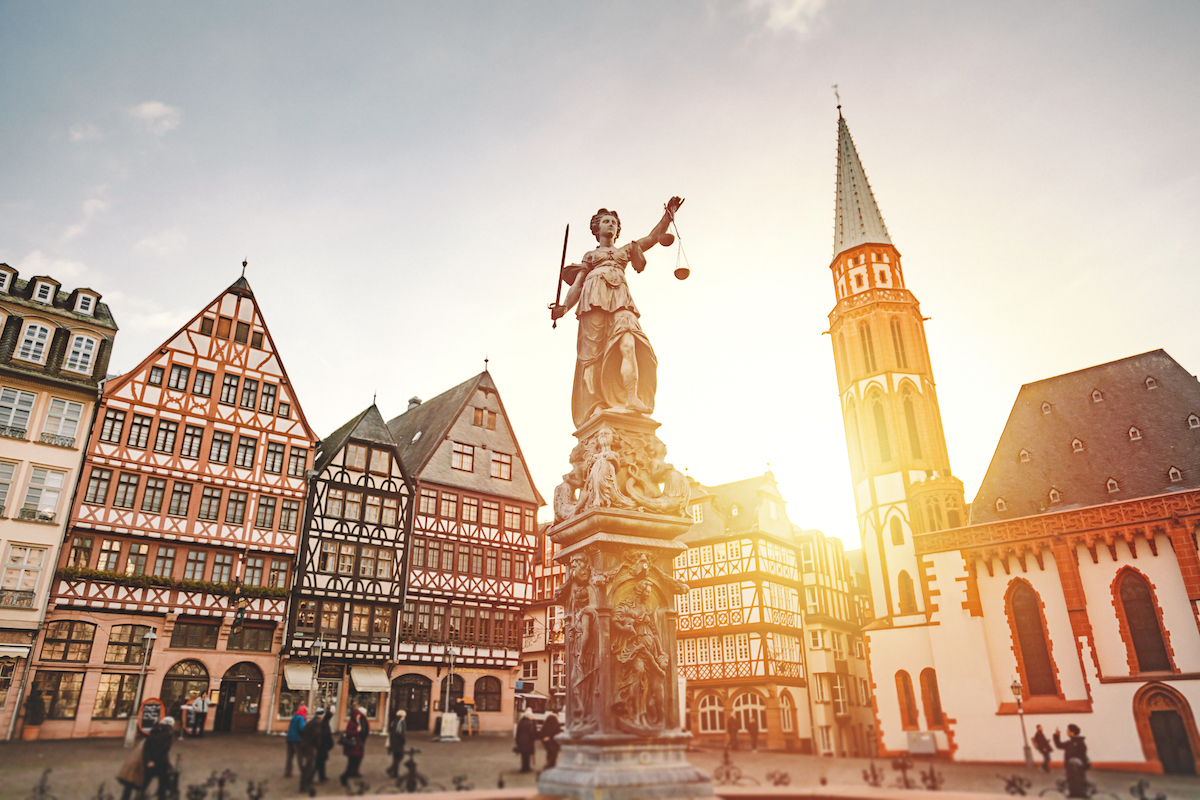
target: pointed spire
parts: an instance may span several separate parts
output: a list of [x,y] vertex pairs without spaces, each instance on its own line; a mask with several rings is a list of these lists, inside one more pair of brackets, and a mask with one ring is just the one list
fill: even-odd
[[868,182],[839,105],[838,134],[838,157],[834,241],[834,257],[847,250],[865,243],[886,244],[892,243]]

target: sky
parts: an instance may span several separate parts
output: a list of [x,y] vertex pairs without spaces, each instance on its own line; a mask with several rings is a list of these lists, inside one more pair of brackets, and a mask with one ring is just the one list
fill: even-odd
[[552,331],[549,317],[566,224],[569,264],[594,247],[587,221],[600,206],[619,210],[624,240],[648,233],[672,194],[686,198],[677,224],[692,276],[673,279],[680,247],[651,249],[647,271],[628,280],[659,361],[656,419],[674,465],[710,486],[773,471],[794,523],[859,543],[828,328],[834,293],[831,276],[838,84],[844,113],[912,289],[922,306],[953,471],[974,497],[1021,384],[1162,347],[1191,371],[1200,369],[1200,340],[1192,327],[1200,272],[1200,5],[1184,2],[867,2],[863,0],[686,0],[648,3],[466,2],[0,3],[0,262],[101,292],[120,326],[110,372],[128,371],[240,275],[242,263],[310,423],[324,437],[377,398],[386,419],[490,367],[536,484],[547,498],[569,464],[576,322],[572,313]]

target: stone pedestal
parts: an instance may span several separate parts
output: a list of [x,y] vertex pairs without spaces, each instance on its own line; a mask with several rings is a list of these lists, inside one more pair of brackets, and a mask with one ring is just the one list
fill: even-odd
[[548,532],[561,549],[555,558],[569,570],[555,603],[565,606],[567,712],[558,765],[541,773],[539,794],[593,800],[635,800],[639,798],[711,798],[712,778],[686,761],[686,746],[692,735],[681,729],[674,597],[688,588],[673,578],[673,559],[687,547],[675,540],[690,527],[683,478],[663,461],[666,449],[653,433],[659,425],[647,417],[608,411],[593,416],[575,434],[580,442],[572,456],[573,469],[555,495],[557,521]]

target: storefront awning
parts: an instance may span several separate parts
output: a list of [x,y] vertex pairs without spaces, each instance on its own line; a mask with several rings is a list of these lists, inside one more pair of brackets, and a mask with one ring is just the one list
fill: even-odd
[[386,671],[382,667],[372,666],[351,666],[351,676],[356,690],[361,693],[384,692],[389,690],[390,684]]
[[309,664],[297,663],[284,665],[285,678],[288,689],[305,691],[312,690],[313,666]]
[[0,658],[7,657],[25,658],[29,655],[30,649],[28,646],[0,646]]

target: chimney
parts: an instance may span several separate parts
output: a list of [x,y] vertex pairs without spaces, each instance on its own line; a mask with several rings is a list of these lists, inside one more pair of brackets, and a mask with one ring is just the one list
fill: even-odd
[[419,397],[415,396],[409,399],[408,404],[407,410],[411,410],[415,408],[423,402]]

